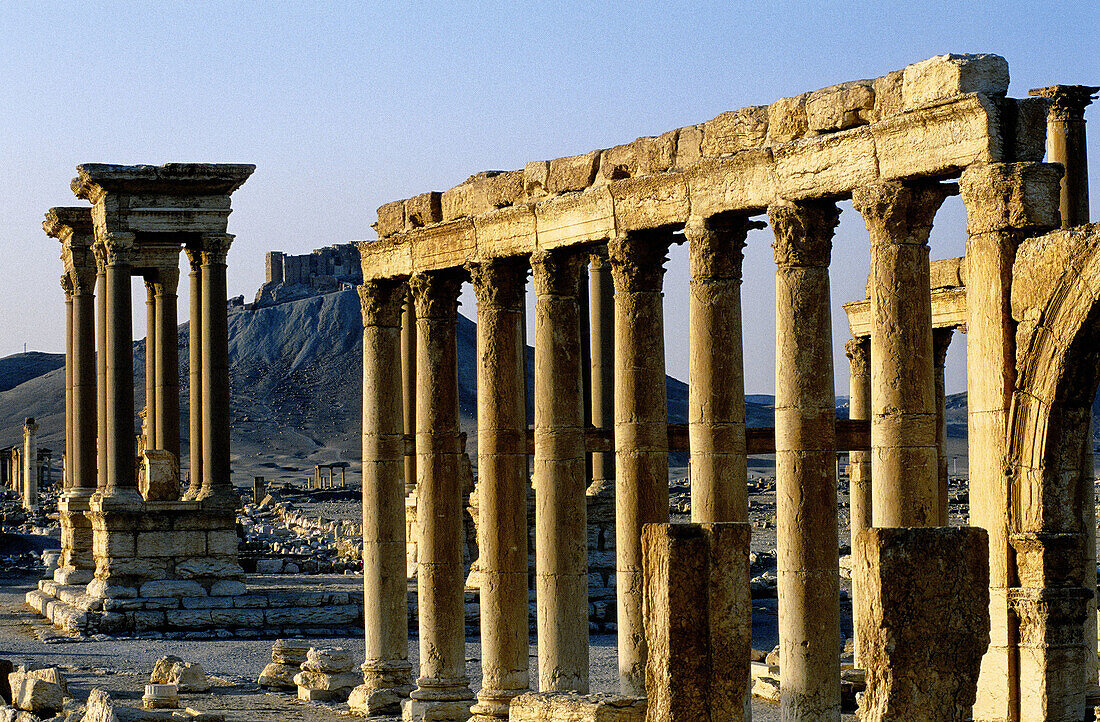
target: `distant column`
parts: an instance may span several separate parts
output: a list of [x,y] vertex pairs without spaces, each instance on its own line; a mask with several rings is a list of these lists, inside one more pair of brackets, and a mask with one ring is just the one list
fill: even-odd
[[193,500],[197,498],[201,490],[203,476],[202,415],[202,330],[203,326],[202,303],[201,251],[189,247],[186,252],[190,267],[189,278],[189,406],[189,442],[190,476],[189,487],[183,496],[184,500]]
[[370,713],[395,712],[401,699],[406,698],[411,690],[411,666],[408,660],[407,586],[405,564],[404,450],[401,401],[393,392],[400,382],[400,315],[406,287],[404,281],[370,281],[359,287],[363,324],[363,506],[365,661],[362,667],[365,684],[353,694],[352,702],[356,710]]
[[457,306],[463,278],[455,273],[438,272],[413,275],[410,283],[416,308],[417,349],[417,386],[416,433],[417,473],[418,593],[420,675],[404,711],[405,720],[418,722],[422,720],[467,722],[474,699],[465,670],[464,574],[462,547],[462,493],[460,471],[462,444],[459,423],[457,367]]
[[159,269],[154,283],[155,339],[154,355],[155,361],[155,408],[150,408],[156,420],[155,431],[155,448],[171,452],[178,463],[180,455],[179,386],[178,331],[177,316],[177,290],[179,278],[178,258],[176,267]]
[[230,424],[226,271],[226,257],[233,238],[232,234],[204,235],[201,241],[202,309],[202,370],[203,476],[202,487],[197,498],[208,503],[222,504],[235,508],[238,501],[230,476]]
[[645,523],[667,523],[669,518],[667,420],[662,283],[667,250],[673,239],[670,230],[635,232],[613,239],[608,246],[615,287],[615,379],[616,519],[618,656],[621,694],[642,697],[645,693],[646,648],[642,602],[643,578],[641,531]]
[[839,209],[830,201],[808,201],[799,203],[777,202],[767,209],[776,238],[773,245],[776,264],[776,382],[775,409],[778,584],[782,719],[803,722],[835,722],[840,719],[839,616],[839,582],[836,483],[835,395],[833,374],[829,266],[833,233],[839,219]]
[[97,342],[96,364],[97,374],[96,396],[97,401],[97,491],[103,493],[107,485],[107,449],[108,445],[107,430],[107,309],[106,253],[101,244],[94,244],[93,249],[97,265],[97,281],[96,286],[99,290],[97,308],[96,334]]
[[24,438],[23,456],[24,468],[23,503],[24,509],[36,509],[38,504],[38,488],[39,484],[38,471],[37,431],[39,427],[33,417],[27,417],[23,428]]
[[73,324],[73,280],[67,271],[61,278],[61,283],[65,296],[66,347],[65,352],[65,444],[66,453],[63,463],[63,489],[68,490],[72,483],[72,471],[71,466],[74,448],[73,439],[73,430],[75,415],[73,396],[73,381],[74,371],[73,348],[74,331]]
[[[416,353],[416,310],[411,295],[407,292],[402,314],[401,337],[401,357],[400,361],[403,408],[403,433],[412,438],[416,432],[416,390],[417,386],[416,371],[417,366]],[[409,454],[404,457],[405,488],[407,495],[415,490],[416,480],[416,454]]]
[[157,392],[156,365],[157,332],[156,313],[156,294],[154,282],[154,275],[150,274],[145,280],[146,298],[145,397],[145,425],[144,431],[146,448],[150,450],[159,448],[157,444],[157,419],[156,414]]
[[690,222],[684,232],[688,239],[691,274],[690,290],[689,451],[692,522],[748,522],[747,473],[741,303],[740,291],[743,250],[748,230],[764,226],[741,215],[722,215]]
[[1046,97],[1051,100],[1047,125],[1047,149],[1049,162],[1063,164],[1064,172],[1060,187],[1060,209],[1063,228],[1089,223],[1086,129],[1085,131],[1084,109],[1091,104],[1100,88],[1092,86],[1072,85],[1056,85],[1048,87],[1029,90],[1029,94]]
[[479,527],[481,642],[483,681],[470,717],[472,721],[507,720],[510,700],[529,689],[528,652],[528,576],[526,416],[524,386],[524,350],[522,334],[523,302],[528,265],[525,258],[508,258],[472,265],[470,270],[477,299],[477,386]]
[[531,258],[536,299],[535,316],[535,435],[536,590],[539,646],[539,691],[574,691],[587,693],[589,686],[586,477],[580,320],[579,287],[585,257],[567,250],[539,253]]
[[[855,616],[853,623],[855,642],[854,665],[860,669],[865,657],[864,650],[866,643],[861,634],[864,628],[860,622],[860,615],[866,611],[859,599],[864,592],[866,583],[859,573],[864,567],[857,555],[864,548],[856,545],[856,538],[861,530],[872,527],[871,465],[868,451],[851,449],[849,456],[850,543],[853,555],[852,568],[852,609]],[[850,385],[849,418],[853,420],[869,421],[870,417],[870,337],[849,340],[844,348],[850,363]]]
[[949,481],[948,474],[948,463],[945,449],[946,439],[946,416],[945,369],[946,355],[955,329],[949,327],[933,329],[933,354],[936,412],[936,434],[938,493],[937,520],[935,526],[948,526]]
[[[607,258],[606,247],[590,254],[589,291],[589,315],[591,374],[591,423],[595,428],[612,429],[614,424],[614,332],[615,328],[614,289],[610,263]],[[592,480],[589,490],[590,494],[613,493],[615,473],[615,455],[609,452],[596,452],[591,454]]]
[[67,451],[67,464],[70,470],[69,496],[90,497],[97,489],[97,389],[95,307],[95,286],[97,278],[94,268],[78,270],[74,275],[72,355],[72,445]]
[[938,184],[915,186],[887,182],[854,190],[852,203],[863,217],[871,238],[871,330],[873,513],[875,527],[909,527],[937,525],[939,503],[935,389],[932,338],[928,238],[933,219],[947,193]]

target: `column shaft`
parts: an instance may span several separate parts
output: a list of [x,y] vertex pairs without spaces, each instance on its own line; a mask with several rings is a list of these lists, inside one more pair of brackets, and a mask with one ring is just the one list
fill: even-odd
[[[591,254],[589,281],[589,319],[591,372],[591,423],[595,428],[611,429],[614,424],[614,290],[611,268],[605,251]],[[615,474],[614,453],[596,452],[591,455],[592,483],[589,491],[594,494],[612,493]]]
[[742,253],[748,229],[761,226],[742,216],[705,218],[691,223],[684,230],[688,239],[691,273],[690,292],[689,425],[691,516],[693,522],[748,522],[748,514],[741,302],[740,296]]
[[781,683],[781,716],[786,722],[835,721],[840,720],[839,650],[839,585],[836,484],[835,406],[832,353],[829,265],[833,232],[840,212],[832,202],[774,203],[768,210],[775,235],[776,285],[776,384],[775,407],[778,582]]
[[73,300],[73,330],[72,349],[73,369],[72,404],[74,416],[72,426],[72,447],[67,453],[72,476],[70,489],[74,495],[90,496],[97,488],[96,473],[97,397],[95,339],[95,297],[91,288],[96,276],[89,274],[90,278],[78,284]]
[[618,655],[621,694],[632,696],[644,696],[647,650],[644,633],[641,529],[645,523],[667,523],[669,516],[668,499],[667,406],[664,351],[662,281],[667,250],[672,240],[671,232],[661,230],[634,233],[614,239],[608,246],[615,288],[615,348],[616,560]]
[[230,425],[226,269],[225,259],[233,236],[228,235],[204,237],[202,255],[202,425],[203,466],[202,487],[198,498],[204,500],[218,500],[214,503],[236,506],[237,501],[230,476]]
[[188,249],[187,254],[190,266],[189,281],[189,440],[190,477],[189,486],[183,498],[189,500],[195,499],[201,491],[203,460],[202,429],[202,333],[203,326],[201,260],[200,251]]
[[454,273],[424,273],[412,277],[411,286],[416,307],[417,406],[416,411],[418,580],[420,675],[405,712],[406,719],[467,720],[473,695],[465,672],[464,623],[464,573],[462,547],[462,493],[460,473],[461,442],[459,424],[456,329],[457,301],[462,279]]
[[39,427],[33,418],[28,417],[25,421],[24,429],[23,462],[24,466],[23,505],[24,509],[35,509],[38,505],[39,479],[38,468],[38,451],[36,435]]
[[527,264],[522,258],[490,261],[470,268],[477,297],[477,353],[478,495],[479,508],[478,545],[481,574],[480,599],[483,679],[471,720],[508,720],[508,702],[529,688],[528,655],[527,459],[522,320]]
[[1051,102],[1048,114],[1047,131],[1047,148],[1048,162],[1062,164],[1064,171],[1060,186],[1059,204],[1063,228],[1089,223],[1088,181],[1087,172],[1087,152],[1084,110],[1094,99],[1099,87],[1076,85],[1056,85],[1048,87],[1029,90],[1030,94],[1049,98]]
[[134,402],[132,332],[131,267],[125,257],[115,258],[107,261],[105,291],[108,316],[106,326],[106,423],[107,469],[105,497],[123,504],[140,503],[141,499],[138,493],[134,456]]
[[63,468],[63,489],[67,491],[72,485],[72,465],[74,448],[73,431],[75,412],[73,393],[74,373],[73,344],[74,329],[73,308],[73,281],[67,272],[61,279],[65,295],[66,346],[65,351],[65,454]]
[[411,691],[411,666],[408,659],[407,587],[405,564],[404,447],[401,400],[393,391],[400,382],[400,325],[401,305],[406,292],[406,283],[395,281],[373,281],[360,286],[363,320],[363,527],[365,654],[364,672],[368,711],[375,712],[396,707],[396,702]]
[[[416,434],[416,389],[417,385],[416,374],[417,363],[416,358],[416,311],[411,295],[407,295],[402,314],[400,353],[401,382],[403,405],[403,433],[411,437]],[[414,492],[416,481],[416,454],[411,454],[404,457],[405,488],[407,494]]]
[[146,296],[145,396],[145,423],[143,431],[145,435],[145,445],[148,450],[157,449],[157,422],[156,413],[157,391],[156,366],[157,333],[155,289],[153,280],[150,276],[145,282]]
[[96,356],[97,384],[96,388],[97,412],[97,490],[104,491],[107,485],[107,370],[107,302],[106,265],[101,249],[97,254],[97,286],[100,290],[97,307],[97,352]]
[[[869,452],[852,450],[849,454],[849,488],[850,544],[853,556],[852,565],[852,592],[853,626],[855,634],[854,666],[862,668],[867,641],[860,636],[863,629],[860,620],[865,611],[860,599],[865,592],[866,582],[858,572],[864,568],[861,559],[856,556],[865,548],[856,544],[859,532],[872,526],[871,467]],[[853,420],[870,420],[871,379],[870,374],[870,337],[849,340],[846,345],[846,353],[850,362],[850,385],[849,418]]]
[[945,448],[947,435],[946,422],[946,401],[945,368],[946,354],[954,332],[953,328],[933,329],[933,346],[936,413],[936,432],[938,495],[935,526],[948,526],[949,518],[948,512],[949,494],[948,462]]
[[179,272],[178,268],[160,269],[154,286],[155,334],[154,356],[155,360],[155,448],[171,452],[178,462],[180,454],[179,374],[177,307],[177,291]]
[[578,293],[584,257],[566,252],[539,253],[532,258],[536,296],[535,321],[535,468],[537,608],[539,649],[539,690],[587,692],[589,687],[587,552],[587,516],[582,365]]
[[913,187],[891,182],[858,189],[853,194],[853,205],[862,214],[871,238],[871,333],[873,509],[874,526],[882,527],[932,526],[938,522],[938,466],[935,389],[932,339],[928,235],[935,214],[946,195],[937,185]]

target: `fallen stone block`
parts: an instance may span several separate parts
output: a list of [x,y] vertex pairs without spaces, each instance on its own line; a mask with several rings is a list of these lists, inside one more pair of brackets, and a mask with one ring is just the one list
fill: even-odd
[[532,692],[518,696],[511,701],[509,708],[509,722],[557,722],[563,720],[570,722],[644,722],[646,715],[646,698],[625,697],[609,694],[582,695],[570,692]]
[[293,678],[301,671],[298,665],[284,663],[272,662],[265,667],[259,676],[257,682],[260,686],[269,689],[295,689],[297,685]]
[[39,716],[51,716],[62,709],[65,696],[60,685],[34,677],[25,672],[16,671],[8,675],[8,680],[11,690],[13,706],[18,709],[33,713]]
[[331,673],[345,672],[353,668],[353,661],[350,652],[340,647],[328,648],[311,648],[307,651],[307,661],[301,665],[302,671],[311,671]]
[[904,108],[908,110],[966,93],[980,93],[994,96],[1006,94],[1009,84],[1009,70],[1007,62],[1003,57],[991,54],[975,54],[971,55],[947,54],[933,57],[908,66],[904,69],[902,92]]
[[180,692],[204,692],[210,690],[211,684],[202,666],[197,662],[178,662],[173,665],[169,674],[167,683],[176,685]]
[[298,666],[307,661],[310,645],[306,642],[300,640],[286,639],[277,639],[272,646],[272,661],[277,663],[286,664],[291,664]]

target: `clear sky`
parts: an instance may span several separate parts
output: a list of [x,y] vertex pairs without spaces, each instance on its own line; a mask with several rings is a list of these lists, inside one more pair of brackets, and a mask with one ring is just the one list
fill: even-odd
[[[332,243],[372,238],[377,205],[428,190],[445,190],[479,170],[520,168],[527,161],[577,154],[709,119],[722,112],[854,79],[874,77],[942,52],[994,52],[1009,59],[1015,98],[1042,84],[1100,82],[1100,17],[1091,3],[893,2],[654,3],[650,2],[517,3],[319,2],[14,2],[0,10],[0,356],[28,349],[58,352],[63,348],[63,305],[57,242],[44,236],[39,223],[49,206],[78,204],[68,187],[77,163],[249,162],[258,166],[251,180],[234,195],[230,231],[238,236],[229,259],[230,294],[252,297],[263,278],[263,253],[275,249],[297,254]],[[744,268],[746,386],[750,392],[771,393],[774,376],[774,285],[769,230],[752,234]],[[841,350],[848,333],[839,304],[861,296],[868,263],[867,233],[847,203],[832,264],[837,391],[847,393],[847,364]],[[667,278],[668,371],[686,378],[687,259],[683,247],[674,249]],[[961,202],[952,198],[940,212],[931,242],[933,258],[961,255],[965,236]],[[1100,218],[1100,123],[1092,123],[1092,218]],[[963,344],[955,343],[949,358],[949,392],[965,389]],[[462,310],[473,315],[471,293]]]

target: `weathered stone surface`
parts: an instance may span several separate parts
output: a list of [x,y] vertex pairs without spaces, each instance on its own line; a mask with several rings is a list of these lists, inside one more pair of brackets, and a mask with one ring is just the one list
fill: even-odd
[[400,200],[384,204],[377,209],[377,221],[372,225],[381,239],[405,229],[405,216],[404,201]]
[[266,666],[259,676],[257,682],[261,687],[275,689],[294,689],[298,686],[294,679],[301,670],[297,665],[273,662]]
[[200,692],[210,690],[211,684],[199,662],[178,662],[173,665],[169,674],[167,684],[176,684],[181,692]]
[[307,652],[307,661],[302,664],[302,670],[331,673],[342,673],[352,669],[354,665],[350,651],[338,647],[330,648],[310,648]]
[[858,599],[868,610],[861,616],[867,687],[861,706],[861,720],[915,719],[960,721],[968,718],[975,699],[979,665],[989,643],[988,534],[984,529],[973,527],[865,528],[857,537],[858,552],[854,555],[865,568],[860,571],[867,584]]
[[361,684],[353,689],[347,701],[352,712],[361,715],[372,715],[398,711],[402,700],[407,698],[407,693],[403,694],[401,690],[392,688],[378,688],[371,685]]
[[807,139],[774,148],[775,168],[778,181],[778,194],[784,198],[797,199],[813,196],[826,196],[846,191],[872,182],[879,176],[875,150],[875,143],[869,130],[863,127]]
[[874,98],[875,96],[872,81],[855,81],[822,89],[809,94],[805,104],[808,130],[815,132],[831,132],[869,123],[873,118]]
[[58,684],[34,677],[28,673],[16,671],[8,674],[8,683],[11,689],[13,706],[18,709],[28,711],[40,716],[45,716],[62,709],[64,696],[63,688]]
[[595,178],[601,153],[597,150],[581,155],[554,159],[549,162],[549,173],[546,189],[551,194],[583,190],[590,186]]
[[767,137],[768,125],[768,106],[752,106],[722,114],[705,123],[702,144],[702,156],[714,157],[759,147],[763,145]]
[[569,692],[539,693],[531,692],[512,699],[509,709],[509,722],[516,722],[643,722],[646,718],[646,698],[625,697],[608,694],[581,695]]
[[988,95],[1005,95],[1009,85],[1009,71],[1007,61],[1000,56],[989,54],[963,55],[948,54],[938,56],[907,66],[904,70],[902,93],[904,108],[909,110],[965,93],[980,93]]
[[277,663],[300,665],[308,659],[308,653],[311,647],[308,642],[303,640],[285,639],[277,639],[272,647],[272,660]]
[[155,580],[143,584],[139,590],[139,597],[185,597],[206,596],[206,592],[201,585],[193,581],[185,580]]
[[417,228],[442,221],[441,194],[437,192],[428,192],[416,196],[405,201],[406,228]]
[[242,582],[234,580],[218,580],[210,587],[210,596],[217,597],[226,597],[242,595],[247,592],[246,585]]
[[69,691],[66,678],[58,668],[54,667],[45,668],[28,671],[27,676],[48,682],[59,686],[63,696],[68,697]]
[[968,168],[959,179],[960,191],[967,206],[967,230],[971,235],[1007,229],[1040,230],[1057,227],[1060,223],[1058,182],[1061,176],[1061,167],[1055,164],[1033,163],[999,163]]
[[293,679],[295,684],[300,687],[306,687],[313,690],[335,690],[346,689],[349,690],[363,683],[363,676],[359,673],[347,671],[334,673],[302,669]]
[[533,161],[525,164],[523,181],[525,194],[530,199],[536,199],[548,193],[550,163],[547,161]]
[[780,99],[768,107],[768,142],[772,144],[783,144],[802,137],[808,131],[808,123],[806,102],[810,94],[805,93],[798,96]]
[[697,162],[702,157],[703,125],[682,127],[676,131],[676,148],[672,167],[679,169],[685,168]]

